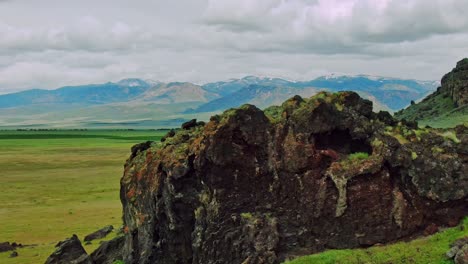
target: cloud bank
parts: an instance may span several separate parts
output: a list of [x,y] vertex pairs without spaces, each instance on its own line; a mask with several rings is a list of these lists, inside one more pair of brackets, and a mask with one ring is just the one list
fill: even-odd
[[65,85],[114,81],[129,77],[138,77],[166,81],[189,81],[201,83],[253,74],[298,79],[309,79],[325,73],[336,72],[355,74],[361,73],[408,78],[436,80],[452,68],[457,60],[467,56],[468,30],[468,1],[462,0],[247,0],[183,0],[171,2],[143,0],[131,3],[123,0],[83,1],[73,3],[56,0],[33,1],[27,0],[0,1],[0,94],[36,87],[53,88]]

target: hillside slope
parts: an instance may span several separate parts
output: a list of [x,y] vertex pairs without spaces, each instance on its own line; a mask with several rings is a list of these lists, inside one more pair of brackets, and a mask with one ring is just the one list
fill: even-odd
[[395,113],[395,118],[418,121],[421,125],[428,125],[436,127],[452,127],[459,124],[468,123],[468,59],[463,59],[457,63],[456,67],[442,78],[441,85],[435,92],[425,98],[420,102],[412,105],[405,109]]

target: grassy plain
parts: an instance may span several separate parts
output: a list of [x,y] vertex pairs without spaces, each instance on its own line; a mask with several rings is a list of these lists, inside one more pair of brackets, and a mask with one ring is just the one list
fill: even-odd
[[[123,171],[123,165],[130,153],[131,145],[148,140],[158,140],[166,131],[143,130],[139,131],[117,130],[90,130],[88,131],[0,131],[0,242],[9,241],[35,246],[18,249],[19,256],[15,258],[8,258],[10,253],[0,253],[0,263],[13,264],[43,263],[52,252],[56,243],[76,233],[81,239],[86,235],[106,225],[112,224],[117,228],[121,226],[121,206],[119,198],[119,180]],[[98,241],[85,247],[88,253],[99,245]]]
[[[75,233],[82,239],[85,235],[111,223],[117,229],[121,224],[121,206],[119,198],[119,182],[123,169],[123,165],[130,152],[130,147],[137,143],[148,140],[158,140],[167,131],[149,131],[88,130],[90,131],[0,131],[0,242],[7,241],[31,245],[36,245],[18,249],[19,257],[9,259],[10,252],[0,253],[0,264],[30,264],[43,263],[54,250],[54,244]],[[449,248],[449,244],[458,238],[468,236],[468,217],[461,226],[446,230],[430,237],[418,239],[410,242],[402,242],[384,246],[350,250],[332,250],[309,256],[302,257],[287,263],[291,264],[366,263],[378,264],[387,263],[452,263],[443,256]],[[89,253],[99,246],[99,241],[84,247]]]
[[428,237],[419,238],[409,242],[400,242],[383,246],[376,246],[365,249],[330,250],[325,252],[308,256],[298,258],[292,261],[285,264],[362,264],[366,263],[373,264],[441,264],[449,264],[454,262],[446,258],[445,254],[450,248],[451,243],[460,238],[468,236],[468,218],[465,219],[459,226],[445,230]]

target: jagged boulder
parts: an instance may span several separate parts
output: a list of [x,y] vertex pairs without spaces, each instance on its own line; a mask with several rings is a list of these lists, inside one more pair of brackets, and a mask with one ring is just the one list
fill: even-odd
[[111,225],[110,225],[102,228],[84,237],[84,241],[87,242],[97,239],[101,239],[105,237],[110,233],[113,231],[114,227]]
[[131,156],[132,158],[136,156],[139,152],[142,152],[150,148],[153,141],[148,141],[134,145],[131,149]]
[[50,255],[44,264],[94,264],[90,257],[83,248],[81,243],[77,236],[73,235],[72,237],[60,242],[56,246],[55,252]]
[[123,255],[125,263],[278,263],[293,256],[321,251],[330,248],[351,248],[388,242],[421,233],[427,228],[451,225],[456,225],[468,210],[468,164],[466,127],[451,131],[416,128],[392,119],[387,114],[373,114],[371,101],[362,99],[354,92],[341,92],[336,94],[320,93],[308,100],[295,96],[280,106],[271,107],[263,111],[251,105],[225,111],[222,115],[212,117],[206,125],[179,131],[162,143],[154,144],[127,160],[121,183],[121,199],[124,211],[125,236]]
[[191,119],[193,120],[190,120],[182,124],[181,127],[182,129],[187,130],[192,128],[196,126],[197,126],[197,120],[195,119]]
[[99,264],[112,264],[116,261],[123,259],[122,250],[124,242],[124,236],[120,236],[108,241],[106,241],[101,244],[98,249],[95,250],[90,256],[94,263]]

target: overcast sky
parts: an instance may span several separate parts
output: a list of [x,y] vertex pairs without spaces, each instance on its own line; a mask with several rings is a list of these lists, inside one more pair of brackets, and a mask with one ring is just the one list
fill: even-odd
[[280,77],[299,80],[310,79],[327,73],[364,74],[439,81],[443,74],[451,70],[459,59],[468,56],[468,0],[158,0],[0,0],[0,94],[30,88],[54,88],[66,85],[108,82],[130,77],[136,77],[164,81],[187,81],[201,83],[253,75]]

